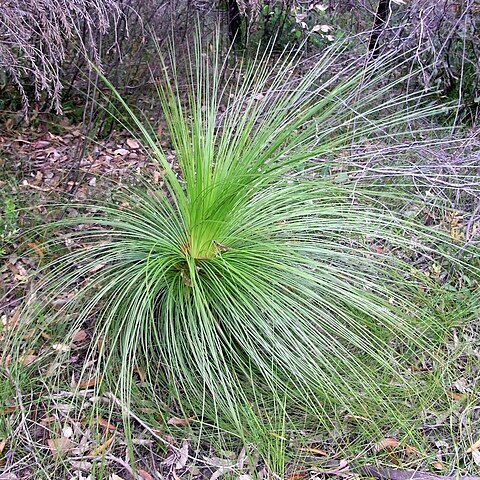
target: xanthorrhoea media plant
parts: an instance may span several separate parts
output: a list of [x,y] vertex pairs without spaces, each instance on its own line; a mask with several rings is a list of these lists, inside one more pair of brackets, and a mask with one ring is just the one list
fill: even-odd
[[[411,121],[435,113],[435,106],[417,106],[421,95],[399,96],[398,62],[389,57],[381,66],[337,68],[341,50],[333,48],[304,66],[293,51],[275,57],[268,51],[233,68],[221,61],[218,43],[205,54],[199,41],[183,70],[173,57],[164,65],[165,77],[158,82],[158,94],[176,156],[172,167],[151,128],[134,114],[116,91],[112,90],[130,116],[147,151],[164,171],[164,186],[146,184],[140,189],[124,191],[122,203],[94,205],[97,213],[60,221],[60,225],[83,225],[68,234],[80,247],[48,264],[23,316],[26,327],[67,324],[69,333],[63,342],[69,343],[73,332],[84,324],[95,325],[90,353],[105,387],[129,403],[133,388],[163,402],[170,394],[187,413],[209,422],[217,422],[244,433],[253,417],[262,418],[262,409],[272,404],[295,409],[328,425],[337,410],[354,418],[374,419],[388,414],[391,426],[404,419],[401,406],[416,396],[413,371],[417,361],[429,359],[428,346],[432,332],[446,328],[419,303],[420,292],[410,274],[409,257],[421,250],[430,254],[441,236],[386,207],[395,204],[395,191],[371,190],[345,177],[342,183],[333,181],[329,169],[336,156],[347,155],[358,142],[372,145],[404,139]],[[51,300],[59,297],[68,299],[59,311],[50,311]]]

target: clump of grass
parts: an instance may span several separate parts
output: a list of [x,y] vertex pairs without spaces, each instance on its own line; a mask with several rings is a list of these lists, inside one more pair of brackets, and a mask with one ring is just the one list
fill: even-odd
[[[105,78],[137,128],[145,147],[164,170],[164,187],[147,184],[140,190],[128,190],[119,203],[89,205],[96,213],[60,221],[55,226],[77,226],[68,238],[81,246],[46,265],[23,313],[23,327],[30,330],[29,343],[46,331],[52,340],[68,344],[77,329],[93,324],[93,337],[87,360],[94,360],[98,386],[112,391],[130,406],[132,389],[156,403],[172,405],[203,424],[221,426],[244,438],[268,426],[273,411],[282,418],[308,418],[331,429],[339,418],[364,419],[365,429],[401,428],[408,435],[414,411],[431,401],[436,392],[417,389],[423,381],[417,367],[422,361],[431,364],[441,361],[440,340],[450,325],[425,308],[408,260],[411,253],[435,256],[437,244],[448,245],[448,238],[388,208],[390,204],[404,199],[393,190],[371,189],[346,177],[343,183],[333,182],[328,172],[336,155],[344,154],[353,143],[404,139],[411,121],[439,112],[431,103],[411,108],[422,99],[420,94],[398,96],[391,93],[405,80],[383,81],[399,68],[394,58],[383,59],[382,67],[350,65],[333,75],[341,51],[332,47],[314,61],[302,79],[294,75],[300,61],[292,51],[275,58],[268,51],[232,70],[221,61],[218,43],[205,55],[198,41],[183,78],[174,58],[164,63],[165,81],[158,84],[158,93],[175,151],[176,164],[172,167],[150,127],[137,117]],[[63,299],[61,308],[51,311],[52,299]]]

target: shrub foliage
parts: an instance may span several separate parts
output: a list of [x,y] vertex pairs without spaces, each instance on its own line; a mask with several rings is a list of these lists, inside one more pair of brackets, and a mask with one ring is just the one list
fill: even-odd
[[[346,155],[353,143],[375,145],[405,137],[410,120],[437,113],[433,105],[419,106],[420,96],[392,94],[404,78],[387,84],[382,80],[397,71],[397,60],[383,57],[380,64],[359,68],[363,63],[348,66],[333,75],[342,47],[329,49],[312,63],[300,79],[296,73],[302,66],[294,51],[275,58],[268,50],[232,69],[227,62],[222,63],[218,41],[205,54],[198,40],[187,65],[180,65],[172,58],[164,64],[165,80],[158,83],[158,93],[175,151],[175,165],[170,164],[151,127],[136,116],[105,78],[134,123],[147,150],[164,171],[163,187],[147,183],[139,190],[129,189],[117,204],[90,206],[96,213],[61,221],[54,226],[78,226],[68,236],[83,246],[47,264],[23,314],[24,327],[52,331],[52,325],[65,325],[68,343],[77,329],[94,321],[94,336],[89,354],[106,386],[129,404],[133,387],[161,403],[170,395],[184,410],[211,422],[226,424],[242,435],[248,427],[246,419],[259,417],[266,405],[293,408],[314,416],[326,425],[334,421],[334,411],[362,418],[388,417],[390,425],[406,422],[405,401],[427,392],[415,392],[415,377],[411,373],[419,361],[435,361],[434,340],[448,327],[422,304],[422,295],[407,260],[421,252],[431,256],[439,244],[447,245],[442,235],[389,208],[402,197],[394,192],[350,181],[347,173],[339,183],[331,174],[338,166],[333,159]],[[51,311],[52,299],[64,298],[61,309]],[[63,243],[63,235],[50,242]]]

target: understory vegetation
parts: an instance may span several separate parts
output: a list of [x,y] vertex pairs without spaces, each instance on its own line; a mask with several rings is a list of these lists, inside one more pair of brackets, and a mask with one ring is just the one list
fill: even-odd
[[[135,50],[145,60],[155,59],[155,68],[138,67],[136,73],[149,71],[142,98],[135,100],[98,51],[82,56],[87,72],[80,125],[53,117],[14,129],[8,116],[0,145],[1,270],[0,395],[0,479],[134,479],[175,478],[305,479],[356,475],[385,478],[422,471],[423,479],[478,475],[480,436],[478,385],[480,281],[480,150],[476,137],[475,86],[463,102],[464,66],[456,95],[438,83],[424,81],[430,49],[398,48],[362,51],[356,40],[316,18],[329,12],[323,4],[307,19],[297,6],[254,11],[255,2],[238,2],[242,23],[228,45],[231,24],[225,32],[212,21],[196,19],[196,34],[174,35],[168,42],[150,38],[149,51]],[[61,111],[60,85],[50,78],[53,104]],[[292,21],[288,36],[278,29],[269,39],[263,30]],[[31,108],[20,77],[14,77],[25,111]],[[114,2],[117,27],[128,5]],[[29,59],[23,52],[19,71],[25,75]],[[310,33],[289,37],[306,24]],[[105,17],[100,35],[109,36]],[[103,121],[113,130],[106,137]]]

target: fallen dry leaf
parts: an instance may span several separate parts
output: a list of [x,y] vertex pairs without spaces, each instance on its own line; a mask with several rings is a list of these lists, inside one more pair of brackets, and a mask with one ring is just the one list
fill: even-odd
[[160,172],[156,171],[154,171],[153,174],[154,180],[154,184],[158,184],[160,181],[162,177],[162,174]]
[[479,449],[480,447],[480,439],[479,439],[471,445],[467,450],[466,453],[471,453]]
[[299,473],[295,473],[290,476],[290,477],[289,476],[287,480],[300,480],[304,478],[307,475]]
[[53,344],[52,347],[53,350],[63,352],[67,352],[71,349],[70,348],[68,345],[59,343],[57,344]]
[[466,394],[458,393],[460,392],[447,391],[447,395],[452,399],[456,401],[461,400],[464,396]]
[[94,386],[96,383],[96,377],[92,377],[92,378],[82,381],[78,386],[80,388],[88,388]]
[[9,366],[12,360],[12,358],[10,354],[6,354],[8,355],[4,355],[0,356],[0,366],[2,366],[5,368]]
[[87,456],[94,457],[95,457],[99,455],[109,447],[112,443],[116,435],[112,435],[109,439],[106,440],[103,444],[92,450],[90,452]]
[[374,450],[375,452],[379,452],[386,449],[390,449],[398,447],[400,445],[399,441],[393,438],[388,437],[383,439],[376,444],[375,443]]
[[4,415],[6,415],[14,412],[17,411],[18,407],[16,406],[8,406],[10,407],[5,407],[0,409],[0,413]]
[[42,250],[38,244],[34,242],[30,242],[26,244],[32,248],[41,259],[43,259],[44,255],[43,251]]
[[349,470],[349,466],[347,461],[344,459],[340,460],[340,461],[338,466],[333,468],[324,470],[315,468],[314,471],[318,473],[322,473],[328,475],[334,475],[345,478],[350,478],[352,475]]
[[129,145],[127,146],[133,149],[139,149],[140,147],[139,143],[134,139],[132,138],[130,138],[126,140],[126,144]]
[[67,438],[63,437],[58,437],[60,438],[53,438],[47,439],[47,442],[48,446],[52,452],[56,454],[60,454],[67,453],[72,447],[71,441]]
[[145,407],[140,407],[139,410],[142,413],[148,414],[152,414],[157,413],[157,410],[151,408]]
[[21,311],[20,307],[16,308],[13,314],[9,319],[6,325],[7,326],[10,328],[13,328],[17,326],[18,325]]
[[420,453],[417,448],[414,447],[410,445],[405,445],[405,446],[404,450],[405,454],[410,455],[416,455]]
[[111,431],[115,431],[117,428],[116,426],[111,424],[106,420],[100,417],[98,417],[97,420],[98,424],[104,428]]
[[444,464],[441,462],[437,461],[432,463],[432,467],[437,470],[444,470]]
[[75,331],[72,337],[72,341],[75,343],[80,343],[86,340],[88,336],[86,332],[83,330],[79,330]]
[[29,353],[27,353],[21,356],[21,362],[23,366],[27,366],[33,363],[37,358],[37,356],[33,354]]
[[116,149],[113,153],[115,156],[119,155],[121,156],[125,156],[129,154],[129,150],[127,150],[123,148],[118,148],[120,149]]
[[70,463],[74,469],[82,471],[87,472],[91,471],[92,467],[92,463],[85,461],[80,461],[70,460]]
[[94,273],[104,268],[106,264],[99,264],[97,265],[96,265],[89,270],[89,273]]
[[6,439],[2,439],[4,440],[0,441],[0,456],[5,448],[7,442]]
[[175,469],[179,470],[185,467],[186,464],[188,460],[188,452],[189,446],[188,441],[184,440],[181,447],[179,451],[180,455],[180,457],[177,461],[175,467]]
[[56,417],[50,416],[51,417],[46,417],[41,420],[40,423],[41,425],[45,426],[51,423],[56,421],[57,420]]
[[178,425],[176,426],[182,425],[186,425],[190,423],[194,420],[194,417],[185,418],[171,417],[167,422],[168,425]]
[[151,474],[146,471],[142,469],[140,469],[139,468],[138,473],[143,480],[154,480],[154,478]]
[[147,377],[145,372],[142,368],[138,367],[134,367],[134,372],[136,372],[139,376],[141,381],[144,382],[145,382]]
[[314,448],[304,447],[302,447],[297,450],[304,452],[324,456],[328,456],[328,453],[325,451],[320,449]]

